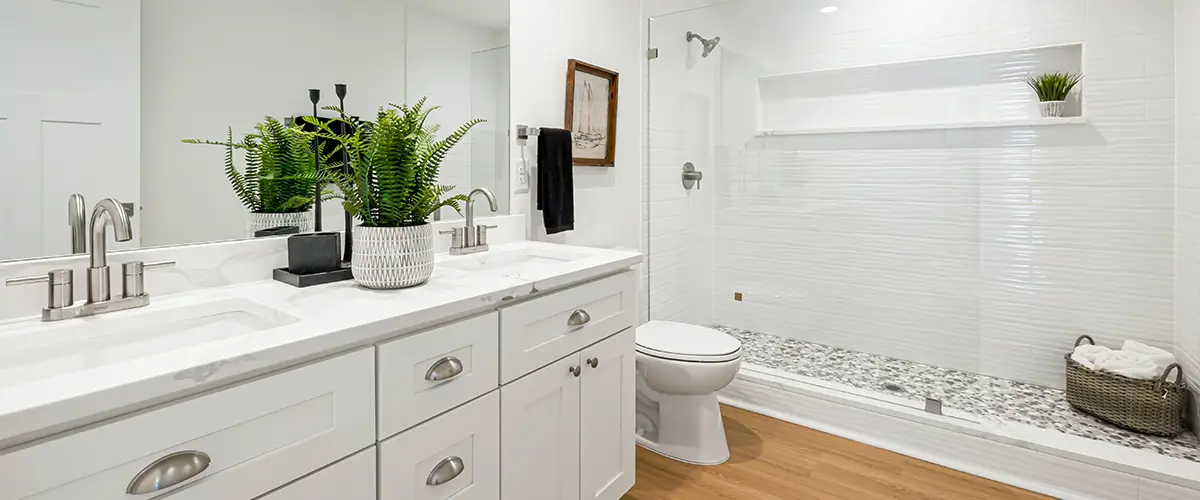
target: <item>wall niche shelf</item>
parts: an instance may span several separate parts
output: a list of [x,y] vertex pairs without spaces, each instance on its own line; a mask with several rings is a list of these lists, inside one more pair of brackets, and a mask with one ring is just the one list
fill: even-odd
[[760,130],[756,132],[755,137],[771,137],[817,135],[871,133],[941,130],[1017,128],[1074,125],[1081,125],[1089,123],[1087,117],[1077,117],[1047,118],[1032,118],[946,123],[870,126],[852,127],[822,128],[791,129],[787,130]]

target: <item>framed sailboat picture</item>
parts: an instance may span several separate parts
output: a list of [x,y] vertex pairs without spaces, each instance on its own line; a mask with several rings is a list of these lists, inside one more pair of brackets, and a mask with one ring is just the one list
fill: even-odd
[[618,95],[618,73],[571,58],[568,63],[565,128],[572,132],[574,165],[615,167],[615,148]]

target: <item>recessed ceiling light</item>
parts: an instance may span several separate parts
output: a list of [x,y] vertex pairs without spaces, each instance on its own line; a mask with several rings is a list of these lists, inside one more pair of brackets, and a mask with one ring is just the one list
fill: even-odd
[[835,12],[839,9],[835,6],[827,6],[820,9],[820,13],[827,14]]

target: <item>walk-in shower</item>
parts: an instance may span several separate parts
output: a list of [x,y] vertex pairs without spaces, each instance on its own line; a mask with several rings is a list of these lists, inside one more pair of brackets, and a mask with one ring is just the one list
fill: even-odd
[[[1172,351],[1174,126],[1170,61],[1153,55],[1174,53],[1171,4],[1149,14],[1135,4],[1081,1],[1054,4],[1055,37],[1039,34],[1049,6],[1035,0],[954,0],[890,1],[738,0],[651,18],[648,41],[659,56],[647,62],[646,318],[714,327],[743,341],[743,373],[785,377],[912,409],[921,418],[962,419],[978,426],[996,420],[1143,450],[1200,465],[1200,444],[1193,435],[1159,439],[1124,431],[1072,410],[1064,399],[1064,357],[1081,333],[1118,348],[1128,338]],[[1087,73],[1087,78],[1071,95],[1064,118],[1043,118],[1025,77],[1050,72]],[[1137,16],[1158,29],[1137,52],[1109,42],[1100,34],[1123,29],[1120,19]],[[685,188],[680,172],[703,173],[703,190]],[[1159,77],[1145,73],[1157,61],[1163,63]]]

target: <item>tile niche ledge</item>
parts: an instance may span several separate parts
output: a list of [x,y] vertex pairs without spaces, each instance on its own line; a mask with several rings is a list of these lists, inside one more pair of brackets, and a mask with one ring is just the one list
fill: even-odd
[[1087,117],[1078,117],[1046,118],[1030,118],[964,122],[868,126],[767,130],[760,130],[756,132],[755,137],[771,137],[817,135],[894,132],[940,130],[1015,128],[1074,125],[1084,125],[1089,123]]

